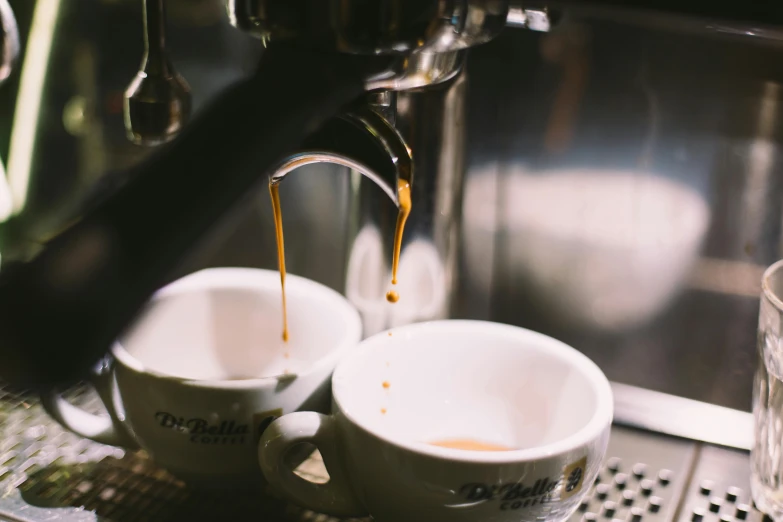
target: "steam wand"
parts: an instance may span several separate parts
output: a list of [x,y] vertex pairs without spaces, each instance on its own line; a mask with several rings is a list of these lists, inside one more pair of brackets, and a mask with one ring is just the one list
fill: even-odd
[[184,126],[189,118],[191,106],[190,88],[185,80],[176,72],[166,51],[165,24],[166,19],[163,0],[144,0],[143,6],[145,51],[140,69],[125,93],[124,116],[129,139],[136,144],[147,145],[156,145],[171,140]]

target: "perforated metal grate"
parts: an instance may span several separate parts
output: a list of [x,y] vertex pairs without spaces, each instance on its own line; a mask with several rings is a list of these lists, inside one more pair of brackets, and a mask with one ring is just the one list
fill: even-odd
[[[232,492],[192,491],[186,485],[155,465],[143,452],[129,452],[83,439],[64,430],[46,414],[35,397],[0,387],[0,517],[33,522],[56,520],[80,522],[103,520],[122,522],[164,521],[189,519],[296,521],[332,522],[336,519],[297,508],[271,495],[254,492]],[[89,388],[81,387],[66,393],[68,400],[95,414],[103,410],[97,396]],[[323,483],[327,477],[319,456],[315,454],[299,467],[298,474]]]
[[666,468],[658,470],[652,469],[643,462],[625,463],[615,456],[607,460],[589,493],[581,503],[577,512],[571,517],[572,521],[580,520],[591,522],[601,519],[635,522],[650,522],[658,520],[667,520],[668,508],[674,500],[676,492],[676,485],[671,484],[675,473]]
[[[158,467],[142,452],[129,452],[89,441],[65,431],[45,413],[34,396],[0,387],[0,519],[27,522],[59,520],[66,522],[127,521],[220,520],[286,522],[340,522],[334,518],[300,509],[267,492],[242,491],[230,492],[194,491]],[[649,433],[615,427],[613,431],[608,457],[598,479],[592,486],[585,500],[568,522],[712,522],[760,521],[761,515],[747,505],[748,466],[746,454]],[[77,388],[66,394],[69,400],[94,413],[102,412],[102,407],[96,395],[88,388]],[[328,476],[316,452],[298,468],[298,474],[311,480],[325,482]],[[704,481],[711,481],[712,489],[706,495],[698,489]],[[721,496],[721,507],[716,511],[709,506]]]
[[678,518],[678,522],[738,522],[756,520],[762,516],[753,507],[749,486],[750,478],[750,470],[747,453],[710,446],[706,446],[701,449],[698,461],[693,471],[692,479],[685,493],[682,509]]
[[651,434],[614,428],[609,450],[609,455],[592,487],[568,522],[608,522],[614,520],[628,522],[661,522],[673,520],[683,489],[687,482],[688,471],[696,455],[696,443],[657,436]]

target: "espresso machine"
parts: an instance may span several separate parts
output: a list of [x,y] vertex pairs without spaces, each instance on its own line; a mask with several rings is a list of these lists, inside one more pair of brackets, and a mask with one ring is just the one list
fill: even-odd
[[[451,317],[486,319],[524,326],[564,340],[594,359],[614,383],[616,426],[602,478],[573,520],[760,520],[749,499],[747,452],[753,442],[750,398],[760,277],[764,267],[781,256],[782,185],[780,179],[782,8],[771,3],[733,4],[647,0],[522,2],[495,0],[428,1],[96,0],[81,2],[0,0],[0,165],[5,178],[0,187],[0,376],[3,383],[0,437],[0,520],[178,519],[199,514],[280,520],[321,520],[273,498],[206,498],[192,493],[140,455],[82,441],[51,424],[27,390],[74,385],[94,367],[156,289],[178,276],[211,265],[277,266],[266,185],[280,181],[290,271],[322,282],[345,294],[361,313],[366,335],[404,323]],[[402,243],[399,304],[389,305],[382,298],[388,284],[399,178],[411,182],[413,207]],[[94,399],[77,385],[71,400],[88,404]],[[318,462],[307,461],[302,472],[318,476]]]

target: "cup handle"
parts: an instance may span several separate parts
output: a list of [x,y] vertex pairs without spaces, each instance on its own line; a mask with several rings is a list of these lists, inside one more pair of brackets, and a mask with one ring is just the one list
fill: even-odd
[[[278,488],[296,502],[313,511],[341,517],[363,516],[367,513],[355,496],[346,477],[338,454],[336,435],[336,420],[332,417],[313,412],[295,412],[276,419],[264,432],[258,448],[259,462],[264,475],[271,485]],[[316,484],[296,475],[286,461],[285,456],[292,447],[302,443],[314,444],[321,453],[330,478],[327,484]]]
[[58,391],[50,390],[43,392],[40,397],[42,405],[49,415],[64,427],[78,435],[100,443],[131,449],[138,449],[138,445],[129,432],[123,425],[124,415],[124,408],[116,402],[119,398],[115,390],[116,384],[113,370],[113,360],[108,358],[101,361],[93,372],[90,381],[98,394],[109,416],[101,416],[92,414],[66,401]]

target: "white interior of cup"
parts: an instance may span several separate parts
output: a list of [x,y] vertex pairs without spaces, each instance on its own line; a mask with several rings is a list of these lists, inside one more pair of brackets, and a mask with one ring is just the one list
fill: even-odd
[[137,369],[190,380],[243,380],[305,373],[315,365],[338,358],[340,351],[355,345],[361,339],[361,326],[358,314],[343,297],[329,288],[309,280],[291,275],[286,276],[286,290],[288,309],[289,342],[282,341],[282,305],[279,273],[275,271],[239,268],[216,268],[198,272],[177,281],[160,291],[150,302],[134,324],[119,341],[114,353],[121,361]]
[[[528,457],[565,451],[595,438],[611,423],[613,404],[609,383],[597,366],[579,352],[549,337],[516,327],[476,321],[438,321],[401,327],[365,340],[358,349],[339,365],[333,378],[334,397],[342,411],[354,422],[377,436],[419,451],[446,455],[450,458],[468,458],[472,455],[483,460],[519,459],[522,451]],[[510,448],[514,451],[481,452],[454,450],[432,446],[433,441],[463,439]]]

